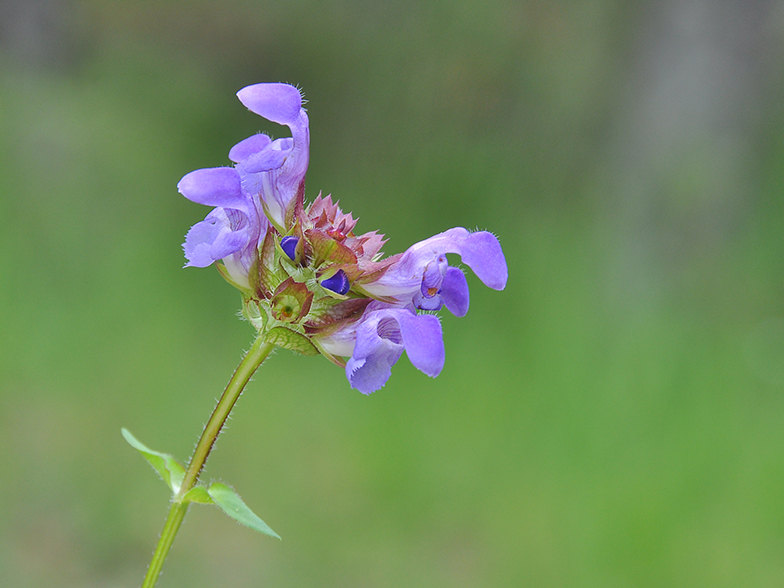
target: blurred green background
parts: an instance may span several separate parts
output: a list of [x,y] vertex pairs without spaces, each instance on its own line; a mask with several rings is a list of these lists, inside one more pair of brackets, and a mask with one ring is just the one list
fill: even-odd
[[187,458],[220,391],[252,338],[251,327],[237,319],[240,297],[214,270],[182,269],[182,235],[208,211],[178,195],[175,183],[192,169],[228,164],[228,148],[255,131],[287,132],[246,111],[233,94],[248,83],[283,80],[301,86],[308,101],[312,141],[307,197],[330,192],[360,219],[359,229],[384,232],[389,255],[451,226],[488,229],[500,236],[511,275],[505,292],[489,291],[471,274],[472,308],[466,318],[443,317],[448,363],[433,381],[401,359],[385,389],[366,398],[349,388],[342,371],[324,360],[279,352],[263,367],[242,398],[207,467],[206,478],[229,482],[284,541],[256,535],[208,507],[192,507],[164,570],[159,586],[484,587],[716,587],[784,585],[784,111],[784,12],[780,3],[759,0],[441,1],[428,2],[277,0],[269,2],[3,0],[0,17],[0,584],[9,587],[120,587],[140,584],[167,510],[167,489],[119,434],[124,425],[149,446]]

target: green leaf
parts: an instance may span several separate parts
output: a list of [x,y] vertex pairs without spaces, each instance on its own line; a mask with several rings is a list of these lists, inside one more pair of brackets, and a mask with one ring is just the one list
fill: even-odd
[[139,451],[158,473],[163,480],[175,494],[178,492],[185,475],[185,470],[171,455],[155,451],[149,448],[136,439],[127,429],[122,428],[122,434],[125,439],[131,446]]
[[236,493],[228,486],[224,484],[215,482],[207,490],[209,495],[217,506],[218,506],[230,517],[258,532],[280,539],[280,536],[275,533],[268,525],[252,512]]
[[208,493],[207,489],[201,486],[195,486],[184,495],[182,499],[182,503],[192,502],[204,504],[214,504],[214,502]]

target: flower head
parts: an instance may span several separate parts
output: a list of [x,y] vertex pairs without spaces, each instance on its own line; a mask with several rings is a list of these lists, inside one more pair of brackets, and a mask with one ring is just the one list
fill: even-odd
[[392,368],[405,350],[413,365],[429,376],[436,377],[445,365],[441,324],[436,316],[418,311],[437,311],[444,306],[458,317],[466,314],[469,304],[468,282],[460,269],[449,265],[446,254],[457,254],[487,286],[501,291],[507,282],[507,267],[498,240],[490,233],[453,228],[412,246],[404,253],[383,259],[384,236],[374,231],[355,234],[356,220],[328,196],[319,195],[308,205],[304,204],[305,178],[309,157],[309,127],[299,90],[286,84],[255,84],[238,91],[238,97],[249,110],[273,122],[290,127],[292,137],[273,140],[265,134],[256,134],[235,145],[228,154],[235,166],[196,170],[183,177],[177,189],[191,201],[216,207],[187,233],[184,249],[188,266],[205,267],[215,262],[226,279],[239,288],[243,296],[243,314],[268,342],[308,355],[321,354],[345,369],[350,385],[366,394],[381,388],[390,376]]

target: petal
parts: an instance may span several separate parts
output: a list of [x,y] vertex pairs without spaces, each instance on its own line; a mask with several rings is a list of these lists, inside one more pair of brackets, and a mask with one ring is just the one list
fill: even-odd
[[346,364],[346,374],[351,386],[364,394],[369,394],[382,388],[391,375],[391,367],[399,360],[404,346],[395,344],[388,340],[379,338],[379,343],[375,348],[373,354],[366,358],[358,359],[351,357]]
[[507,279],[507,267],[503,253],[496,237],[486,231],[471,233],[464,228],[456,227],[411,246],[377,281],[362,285],[364,289],[373,295],[404,297],[408,296],[415,297],[418,291],[427,290],[427,281],[433,277],[429,272],[432,263],[447,253],[455,253],[460,255],[462,259],[487,286],[499,290],[505,287]]
[[[235,209],[226,209],[219,207],[211,211],[205,220],[193,226],[186,236],[186,240],[183,246],[189,263],[185,266],[205,267],[216,261],[221,260],[235,253],[244,255],[251,241],[258,238],[258,227],[252,223],[245,214]],[[243,260],[244,264],[249,267],[253,260]]]
[[242,162],[251,156],[261,151],[271,143],[270,137],[263,133],[259,133],[241,141],[232,147],[229,153],[229,158],[236,163]]
[[205,220],[193,225],[187,234],[185,242],[183,245],[185,256],[188,261],[185,267],[206,267],[213,263],[214,259],[210,254],[211,246],[220,230],[214,221]]
[[296,261],[296,250],[299,240],[296,236],[286,236],[281,240],[280,244],[281,248],[292,261]]
[[344,270],[340,268],[334,275],[320,282],[321,286],[338,294],[344,295],[350,290],[350,282]]
[[352,323],[345,326],[336,332],[328,336],[319,338],[318,341],[323,348],[332,355],[346,357],[352,356],[355,348],[356,324]]
[[180,193],[193,202],[211,206],[231,208],[247,211],[247,201],[241,191],[240,176],[235,169],[227,167],[216,167],[196,170],[185,175],[180,181],[177,186]]
[[485,285],[496,290],[503,290],[507,282],[508,274],[507,264],[498,239],[491,233],[484,231],[469,234],[462,245],[461,250],[455,252],[460,254],[463,262],[468,265]]
[[433,315],[416,315],[406,310],[396,311],[396,319],[399,325],[406,352],[412,364],[418,369],[431,377],[437,377],[443,368],[445,357],[441,324],[437,317]]
[[412,300],[414,307],[421,310],[433,311],[437,311],[441,309],[444,303],[443,298],[439,295],[437,295],[430,297],[423,296],[420,292],[416,292]]
[[436,259],[427,264],[424,271],[420,289],[423,296],[433,295],[428,292],[434,288],[438,288],[442,282],[446,273],[448,266],[448,262],[445,255],[439,255]]
[[368,394],[382,388],[391,375],[391,368],[401,356],[404,348],[399,341],[394,341],[389,338],[382,338],[379,333],[379,324],[385,315],[380,312],[371,312],[356,329],[356,340],[352,356],[346,364],[346,375],[352,387],[357,389],[364,394]]
[[250,236],[248,228],[237,230],[231,230],[225,229],[221,231],[213,242],[210,250],[210,254],[215,261],[219,260],[224,258],[245,248],[249,244]]
[[283,164],[289,154],[290,149],[280,149],[285,145],[284,140],[291,144],[291,139],[285,139],[283,140],[277,140],[262,151],[254,154],[243,162],[243,170],[248,173],[257,173],[280,168]]
[[268,218],[279,231],[286,232],[286,219],[290,220],[296,196],[303,184],[309,161],[309,140],[308,117],[302,106],[302,99],[298,90],[288,84],[256,84],[242,89],[237,95],[247,108],[271,121],[289,126],[292,137],[277,140],[241,162],[242,186],[250,194],[260,194]]
[[440,295],[448,309],[456,316],[460,317],[465,316],[468,310],[470,298],[468,285],[465,275],[457,268],[453,267],[449,267],[444,278],[441,289]]
[[297,120],[302,104],[302,98],[298,89],[288,84],[272,83],[263,83],[248,86],[240,90],[237,95],[240,101],[251,111],[275,123],[289,125]]

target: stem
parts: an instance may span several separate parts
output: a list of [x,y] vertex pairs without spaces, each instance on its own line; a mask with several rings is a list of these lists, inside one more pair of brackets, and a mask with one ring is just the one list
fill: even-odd
[[174,497],[170,510],[141,588],[154,588],[162,567],[189,506],[189,502],[182,502],[183,496],[195,485],[219,434],[241,393],[252,376],[274,348],[274,344],[265,343],[260,335],[238,366],[206,425],[188,466],[182,485]]
[[189,503],[173,502],[147,572],[141,588],[153,588],[158,578],[164,562],[186,513]]
[[233,407],[247,383],[260,365],[264,361],[274,348],[273,344],[264,342],[262,337],[258,337],[235,371],[206,425],[189,464],[180,490],[175,497],[175,501],[179,501],[196,483],[212,448]]

